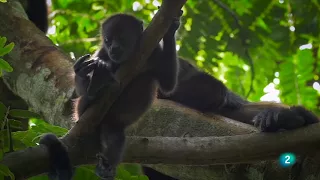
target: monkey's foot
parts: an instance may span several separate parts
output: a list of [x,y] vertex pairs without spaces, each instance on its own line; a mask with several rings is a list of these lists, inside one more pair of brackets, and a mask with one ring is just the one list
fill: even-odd
[[269,108],[262,111],[254,117],[253,121],[254,121],[254,126],[259,127],[262,132],[274,132],[282,129],[286,130],[290,130],[300,128],[307,125],[319,122],[319,119],[313,114],[307,110],[300,106],[296,106],[294,107],[289,108],[291,109],[277,107]]
[[95,170],[96,175],[98,176],[103,180],[114,180],[116,173],[116,167],[112,166],[109,164],[107,159],[103,154],[99,153],[98,155],[97,153],[98,163]]

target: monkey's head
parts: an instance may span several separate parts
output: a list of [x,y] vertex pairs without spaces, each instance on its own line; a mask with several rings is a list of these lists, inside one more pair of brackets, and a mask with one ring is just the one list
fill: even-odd
[[116,14],[107,19],[102,25],[102,29],[103,47],[112,61],[116,63],[121,63],[127,60],[133,51],[135,50],[143,32],[143,22],[133,16],[125,14]]

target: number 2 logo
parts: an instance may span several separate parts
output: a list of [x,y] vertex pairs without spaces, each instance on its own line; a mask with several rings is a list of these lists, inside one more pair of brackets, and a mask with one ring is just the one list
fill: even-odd
[[282,154],[281,154],[279,158],[279,163],[281,167],[285,168],[290,167],[296,163],[296,157],[293,153],[287,152]]
[[290,160],[290,156],[288,155],[286,156],[285,157],[285,162],[286,164],[290,164],[291,163]]

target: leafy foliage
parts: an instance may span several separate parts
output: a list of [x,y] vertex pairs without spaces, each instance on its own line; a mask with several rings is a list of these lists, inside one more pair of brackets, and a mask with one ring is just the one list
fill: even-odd
[[[251,82],[251,68],[254,68],[253,92],[249,95],[249,100],[258,101],[265,95],[266,86],[271,84],[277,89],[273,89],[273,96],[277,96],[284,103],[291,105],[302,105],[317,113],[320,113],[319,104],[320,104],[319,57],[320,28],[319,19],[320,4],[317,0],[307,1],[298,0],[288,1],[268,1],[248,0],[234,1],[228,0],[200,1],[188,0],[184,7],[183,24],[179,31],[178,42],[179,55],[195,62],[199,67],[223,81],[233,91],[243,96],[248,92]],[[99,28],[102,21],[113,13],[130,13],[144,20],[146,26],[155,13],[160,2],[156,0],[118,1],[105,1],[87,0],[80,4],[73,0],[61,1],[53,1],[52,8],[52,32],[48,34],[50,38],[67,52],[72,52],[77,58],[85,53],[93,53],[99,46]],[[249,57],[253,58],[253,67],[249,62]],[[304,44],[307,49],[298,49]],[[246,55],[247,50],[250,56]],[[274,74],[279,74],[277,78]]]
[[[4,154],[6,150],[12,148],[11,133],[9,126],[11,127],[20,128],[21,124],[17,121],[13,119],[8,119],[9,111],[10,113],[9,108],[7,108],[1,101],[0,104],[0,160],[2,159]],[[1,37],[0,35],[0,78],[2,75],[2,70],[4,70],[8,72],[12,72],[13,68],[2,58],[1,57],[11,52],[14,46],[14,43],[12,42],[6,45],[7,39],[6,37]],[[0,164],[0,179],[4,179],[5,176],[10,177],[10,179],[14,179],[14,174],[5,166]],[[3,3],[7,2],[2,0],[1,2]]]
[[13,69],[9,64],[9,63],[5,61],[2,57],[3,56],[9,53],[13,49],[14,45],[14,43],[12,42],[6,45],[5,46],[7,39],[6,37],[1,37],[0,35],[0,78],[2,75],[2,70],[9,72],[12,72],[13,70]]

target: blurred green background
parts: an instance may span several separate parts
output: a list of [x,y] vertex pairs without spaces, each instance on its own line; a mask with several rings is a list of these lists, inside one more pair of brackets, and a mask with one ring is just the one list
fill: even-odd
[[[233,91],[245,97],[248,93],[252,82],[252,91],[247,99],[254,101],[267,100],[280,102],[290,105],[302,105],[316,113],[320,113],[319,105],[320,101],[320,82],[319,78],[320,72],[320,52],[319,48],[320,40],[320,2],[316,0],[293,0],[287,1],[279,0],[239,0],[235,1],[229,0],[213,1],[205,0],[188,0],[183,9],[184,11],[181,27],[178,32],[177,41],[177,49],[180,56],[193,60],[202,69],[221,80]],[[100,43],[99,30],[101,22],[110,15],[114,13],[130,13],[142,19],[147,27],[161,2],[156,0],[142,0],[138,1],[130,0],[107,1],[101,0],[84,0],[80,2],[76,0],[55,0],[51,2],[50,19],[51,26],[48,33],[50,39],[73,57],[78,57],[86,53],[92,53],[99,48]],[[252,68],[255,72],[252,80]],[[221,7],[221,2],[225,5]],[[250,62],[251,58],[253,66]]]

